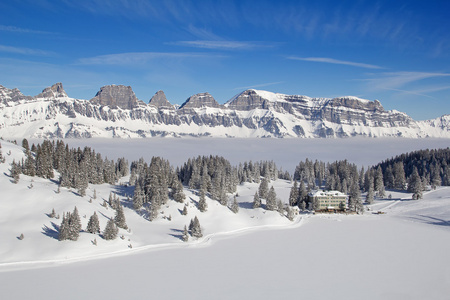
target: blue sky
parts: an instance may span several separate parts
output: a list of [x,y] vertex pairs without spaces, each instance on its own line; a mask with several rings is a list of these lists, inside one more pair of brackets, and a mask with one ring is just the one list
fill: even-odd
[[91,99],[101,86],[111,84],[131,85],[138,98],[146,102],[159,90],[163,90],[171,103],[181,104],[191,95],[202,92],[210,92],[220,104],[249,87],[287,94],[299,94],[314,97],[332,97],[352,95],[372,100],[379,99],[386,109],[398,109],[418,120],[433,118],[450,113],[450,1],[206,1],[80,0],[76,1],[26,0],[0,1],[0,84],[9,88],[17,87],[26,95],[36,95],[44,88],[61,81],[70,97],[84,99]]

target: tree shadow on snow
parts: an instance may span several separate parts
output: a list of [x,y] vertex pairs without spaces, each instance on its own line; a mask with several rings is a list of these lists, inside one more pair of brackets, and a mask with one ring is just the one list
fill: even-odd
[[422,215],[418,215],[415,217],[410,217],[410,219],[416,220],[422,222],[432,225],[443,226],[450,226],[450,221],[446,221],[446,220],[430,216]]
[[42,233],[47,236],[55,239],[58,240],[59,234],[59,232],[60,226],[53,222],[51,222],[52,228],[51,228],[46,225],[45,224],[42,228]]
[[185,230],[176,229],[172,228],[170,230],[174,232],[179,233],[180,234],[169,233],[169,235],[179,239],[182,240],[183,235],[183,231]]
[[[122,197],[121,201],[120,201],[123,206],[130,209],[134,210],[133,206],[133,202],[132,200],[134,193],[134,186],[129,186],[115,185],[113,189],[113,191],[117,196]],[[127,195],[130,199],[130,201],[126,201]]]
[[253,202],[239,202],[238,204],[240,208],[249,209],[253,209]]

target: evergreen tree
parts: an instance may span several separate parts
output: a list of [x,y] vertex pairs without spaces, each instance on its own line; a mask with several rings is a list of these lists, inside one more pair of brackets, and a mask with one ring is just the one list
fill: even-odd
[[264,177],[261,182],[259,186],[258,195],[259,193],[260,198],[266,199],[268,196],[269,189],[268,184],[268,180]]
[[133,200],[133,208],[136,210],[140,210],[138,209],[142,208],[144,201],[144,194],[140,186],[140,184],[136,183],[134,191]]
[[369,204],[373,204],[374,198],[374,191],[372,186],[370,184],[369,189],[366,196],[366,203]]
[[182,183],[178,180],[176,180],[176,183],[173,188],[172,194],[173,198],[176,202],[183,203],[186,196],[185,196]]
[[277,210],[280,214],[284,214],[284,206],[281,200],[278,200],[277,203]]
[[379,166],[376,171],[374,183],[375,187],[375,191],[378,193],[379,197],[384,197],[385,195],[385,190],[383,176],[382,170],[380,166]]
[[301,201],[300,204],[299,208],[300,208],[301,211],[305,211],[306,209],[306,202],[305,201]]
[[417,199],[422,199],[422,193],[423,189],[422,185],[422,181],[418,173],[418,169],[414,166],[411,176],[408,179],[408,192],[413,193],[412,199],[418,200]]
[[234,196],[233,201],[230,208],[232,212],[236,214],[237,213],[239,212],[239,206],[237,201],[236,196]]
[[358,184],[352,184],[351,188],[350,186],[349,201],[349,209],[352,211],[357,211],[360,207],[362,204],[360,197],[361,199],[361,192]]
[[59,228],[58,240],[61,241],[69,239],[69,233],[70,235],[69,228],[69,221],[70,213],[66,218],[66,214],[63,214],[63,216],[61,224]]
[[94,189],[93,196],[94,201],[96,198],[97,200],[97,194],[96,189]]
[[295,206],[299,204],[298,202],[299,200],[299,190],[298,186],[297,181],[294,181],[294,185],[291,188],[289,198],[289,205],[291,206]]
[[13,183],[18,183],[20,178],[20,168],[16,163],[14,159],[11,165],[10,174],[10,175],[13,179]]
[[299,190],[297,203],[299,204],[307,199],[308,192],[305,186],[305,185],[304,181],[301,181],[300,184]]
[[77,207],[75,206],[73,211],[69,218],[69,239],[72,240],[76,241],[77,240],[79,236],[79,232],[81,231],[81,222]]
[[202,212],[208,211],[207,210],[207,206],[208,208],[206,201],[205,191],[202,187],[202,189],[200,189],[200,195],[198,205],[198,209]]
[[118,229],[115,223],[113,218],[110,218],[107,223],[105,229],[103,233],[103,236],[105,240],[112,240],[116,238],[118,233]]
[[404,167],[403,163],[400,161],[396,163],[395,163],[393,168],[394,182],[395,186],[394,187],[401,190],[405,189],[406,183]]
[[222,190],[220,193],[219,203],[224,206],[226,206],[228,201],[228,198],[226,194],[225,190]]
[[99,220],[97,215],[95,211],[94,213],[90,218],[88,222],[88,224],[86,230],[87,232],[95,234],[96,233],[100,233],[100,229]]
[[119,228],[128,229],[128,227],[126,223],[125,214],[124,216],[123,206],[120,204],[118,204],[116,208],[116,211],[114,220],[116,224]]
[[287,206],[287,218],[291,221],[293,221],[295,216],[294,214],[294,210],[290,207],[292,206]]
[[266,204],[266,209],[269,210],[276,210],[277,208],[276,193],[273,186],[272,185],[267,195]]
[[147,208],[149,216],[149,220],[152,221],[156,219],[158,215],[159,206],[152,202],[151,202]]
[[186,226],[185,224],[183,232],[182,239],[184,242],[187,242],[189,238],[189,234]]
[[254,195],[253,202],[253,208],[257,208],[261,207],[261,200],[257,191],[256,191]]
[[191,229],[191,235],[194,237],[199,238],[203,236],[200,224],[198,219],[196,215],[195,217],[192,221],[191,219],[190,231]]
[[187,208],[185,205],[181,213],[183,215],[187,215],[188,213]]

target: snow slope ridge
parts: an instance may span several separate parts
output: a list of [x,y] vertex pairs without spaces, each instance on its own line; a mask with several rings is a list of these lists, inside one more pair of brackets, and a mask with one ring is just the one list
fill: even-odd
[[435,120],[423,121],[415,121],[404,113],[394,110],[386,111],[378,100],[371,101],[350,96],[334,98],[311,98],[306,96],[281,94],[258,90],[247,90],[237,95],[222,106],[208,93],[202,93],[190,96],[181,107],[172,106],[163,93],[159,91],[148,105],[137,99],[130,86],[113,85],[102,87],[95,97],[89,101],[69,98],[60,83],[46,89],[36,97],[25,96],[16,89],[11,90],[0,86],[0,136],[15,138],[83,138],[98,137],[131,138],[161,136],[166,137],[199,136],[247,138],[252,137],[338,138],[355,136],[376,137],[397,137],[418,138],[431,137],[450,138],[450,116],[444,116]]
[[[199,197],[197,191],[185,188],[186,199],[184,204],[170,200],[161,209],[158,217],[151,222],[138,211],[133,210],[131,201],[126,196],[132,195],[134,187],[126,187],[127,177],[115,185],[104,184],[96,185],[90,184],[84,197],[67,188],[61,187],[58,193],[58,173],[52,180],[21,175],[18,183],[14,184],[9,175],[12,161],[20,162],[24,157],[23,148],[1,140],[2,154],[6,159],[6,163],[0,163],[0,187],[2,191],[0,202],[0,270],[15,268],[30,268],[103,258],[150,250],[209,245],[215,240],[246,233],[257,230],[296,227],[303,223],[301,216],[297,214],[294,222],[288,220],[286,216],[274,211],[267,211],[261,208],[253,209],[250,204],[253,200],[253,196],[258,187],[257,183],[248,183],[238,186],[237,199],[240,204],[239,212],[235,214],[230,209],[207,197],[208,210],[201,213],[197,206]],[[112,192],[116,193],[124,207],[125,217],[129,230],[120,229],[118,238],[110,241],[103,239],[101,235],[88,233],[85,229],[89,219],[95,212],[99,218],[100,226],[102,233],[108,220],[115,215],[115,210],[103,204]],[[59,227],[65,212],[72,212],[75,206],[78,209],[82,225],[82,230],[77,241],[58,241]],[[188,242],[182,242],[181,237],[183,229],[194,217],[198,217],[202,228],[203,237],[198,239],[191,237]],[[272,182],[281,199],[287,199],[291,183],[283,180]],[[59,218],[50,215],[53,209]],[[180,214],[187,207],[187,215]],[[24,238],[20,239],[22,233]]]

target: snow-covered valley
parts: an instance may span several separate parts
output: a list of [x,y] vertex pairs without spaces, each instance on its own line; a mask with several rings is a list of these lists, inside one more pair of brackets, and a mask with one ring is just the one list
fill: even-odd
[[[12,160],[20,161],[24,154],[21,147],[2,141],[2,152],[7,162],[0,165],[0,279],[3,284],[0,297],[11,299],[59,299],[64,292],[69,299],[90,298],[121,299],[128,297],[144,297],[200,299],[262,299],[299,297],[315,299],[447,299],[450,292],[450,188],[444,187],[424,193],[424,199],[414,202],[408,192],[387,191],[393,199],[377,199],[364,215],[322,214],[315,215],[299,213],[292,222],[278,212],[252,208],[253,195],[259,186],[255,183],[246,183],[237,187],[239,211],[236,215],[227,207],[207,197],[208,211],[200,212],[197,207],[199,195],[185,186],[186,204],[169,201],[156,220],[150,222],[131,208],[126,196],[133,194],[133,188],[125,185],[90,184],[83,198],[74,191],[63,187],[58,194],[56,181],[21,175],[18,184],[13,184],[8,174]],[[445,147],[449,141],[436,139],[416,140],[396,139],[365,139],[327,140],[303,140],[302,144],[292,144],[292,140],[277,141],[277,146],[264,140],[214,139],[150,139],[137,141],[121,140],[72,140],[70,146],[89,145],[108,157],[125,156],[131,161],[140,153],[149,161],[151,155],[162,155],[176,165],[197,154],[228,155],[232,163],[248,160],[251,154],[254,160],[271,159],[290,172],[298,162],[306,157],[332,161],[346,157],[359,165],[373,164],[396,154],[419,149]],[[59,216],[77,206],[84,229],[94,210],[99,216],[101,229],[105,227],[108,217],[114,216],[114,209],[101,206],[112,192],[116,192],[123,205],[129,230],[120,229],[119,238],[108,242],[98,235],[82,232],[78,241],[58,241],[58,229],[62,220],[48,217],[53,208]],[[192,238],[186,243],[181,240],[183,227],[195,216],[199,218],[204,236],[198,239]],[[271,181],[279,198],[286,204],[292,183],[285,180]],[[187,205],[188,215],[180,214]],[[123,177],[120,182],[125,183],[129,177]],[[286,149],[279,155],[277,149]],[[382,215],[372,213],[384,210]],[[92,200],[95,189],[97,198]],[[18,239],[22,232],[25,238]]]

